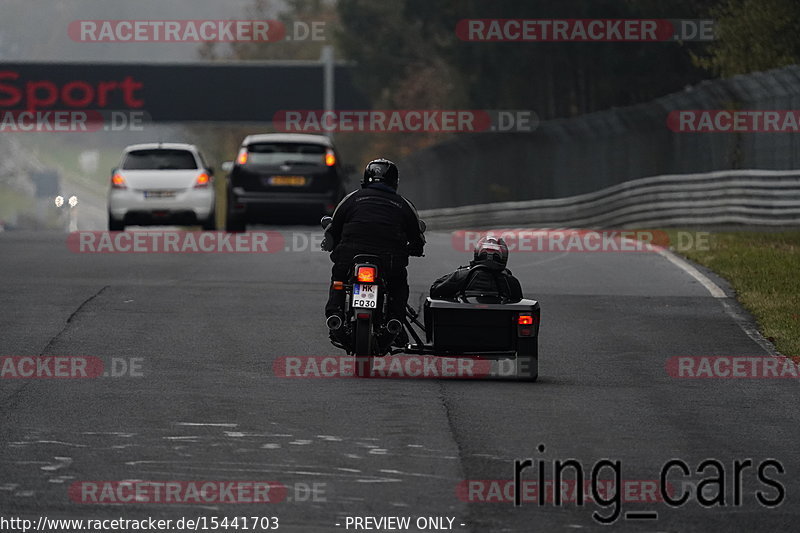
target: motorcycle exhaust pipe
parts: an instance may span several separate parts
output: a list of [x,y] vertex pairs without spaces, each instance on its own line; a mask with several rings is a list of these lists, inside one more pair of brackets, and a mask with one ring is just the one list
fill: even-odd
[[343,322],[340,316],[336,315],[330,315],[326,320],[326,324],[329,330],[337,330],[343,326]]
[[387,332],[393,336],[398,335],[402,330],[402,323],[396,319],[392,319],[387,322],[386,327]]

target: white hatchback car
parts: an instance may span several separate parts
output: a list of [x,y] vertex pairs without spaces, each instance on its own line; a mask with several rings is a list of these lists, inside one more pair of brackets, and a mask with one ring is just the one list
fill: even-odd
[[108,199],[108,226],[110,231],[123,231],[126,225],[201,225],[204,230],[216,230],[215,215],[215,193],[213,183],[213,169],[208,166],[200,151],[194,145],[173,143],[152,143],[128,146],[124,151],[118,168],[113,169]]

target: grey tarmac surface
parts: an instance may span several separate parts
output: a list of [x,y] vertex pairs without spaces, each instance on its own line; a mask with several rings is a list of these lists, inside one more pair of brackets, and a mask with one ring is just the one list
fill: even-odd
[[[328,343],[322,317],[330,265],[327,254],[306,249],[268,254],[80,254],[69,251],[63,233],[0,233],[0,356],[92,356],[130,369],[121,376],[92,379],[0,379],[0,517],[100,518],[277,516],[281,531],[345,531],[347,516],[452,517],[455,531],[791,531],[798,522],[798,384],[796,379],[675,379],[665,371],[666,360],[674,356],[768,356],[697,280],[654,253],[513,253],[509,266],[520,279],[527,297],[538,299],[542,307],[539,381],[418,379],[291,379],[275,376],[273,364],[279,357],[344,355]],[[621,517],[612,526],[600,526],[591,513],[611,514],[615,506],[485,502],[486,491],[456,492],[468,480],[512,480],[514,459],[545,460],[545,479],[552,480],[552,461],[577,459],[587,474],[599,459],[619,460],[622,480],[658,481],[662,466],[673,457],[685,461],[693,472],[706,457],[719,460],[725,469],[725,506],[701,507],[693,490],[689,502],[675,509],[663,502],[621,502]],[[90,504],[71,501],[68,489],[76,482],[125,480],[164,481],[278,481],[289,488],[287,501],[265,504]],[[425,258],[410,260],[411,301],[417,303],[434,279],[469,259],[455,250],[448,233],[431,233]],[[756,465],[771,457],[781,462],[785,472],[765,472],[784,489],[783,503],[771,509],[756,503],[756,491],[776,500],[779,492],[758,479]],[[734,461],[750,458],[755,464],[740,475],[742,505],[734,505]],[[679,491],[718,472],[710,468],[683,480],[674,469],[670,478]],[[276,227],[291,242],[312,229]],[[656,520],[624,519],[629,511],[656,511]],[[524,480],[536,480],[537,466],[523,471]]]

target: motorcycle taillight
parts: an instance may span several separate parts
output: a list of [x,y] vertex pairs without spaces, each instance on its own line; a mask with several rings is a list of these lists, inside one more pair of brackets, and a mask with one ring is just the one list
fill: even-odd
[[376,267],[372,266],[359,266],[357,270],[357,278],[358,282],[369,283],[375,283],[377,276],[377,271]]

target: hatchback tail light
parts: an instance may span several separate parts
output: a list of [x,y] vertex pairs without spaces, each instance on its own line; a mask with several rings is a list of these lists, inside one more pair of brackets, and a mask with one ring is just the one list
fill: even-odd
[[326,166],[331,167],[335,165],[336,163],[336,157],[334,152],[331,148],[326,150],[325,158],[325,162]]
[[241,148],[237,156],[237,162],[239,165],[243,165],[247,163],[248,159],[248,152],[246,148]]
[[112,188],[119,189],[126,189],[127,187],[124,177],[118,173],[114,173],[111,180],[111,184]]
[[210,182],[210,176],[206,173],[201,173],[197,178],[194,187],[197,188],[207,188]]

